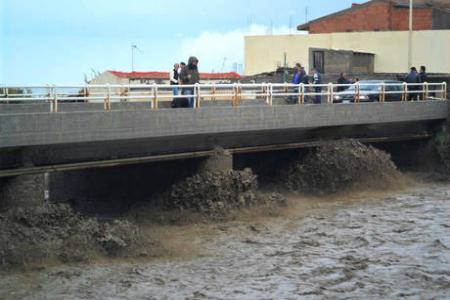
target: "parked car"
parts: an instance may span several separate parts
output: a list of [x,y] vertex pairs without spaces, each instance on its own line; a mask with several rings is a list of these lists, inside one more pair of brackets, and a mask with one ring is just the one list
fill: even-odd
[[[385,101],[401,101],[402,93],[402,81],[386,80],[363,80],[359,81],[360,89],[359,98],[359,102],[372,102],[379,101],[380,97],[381,87],[382,83],[386,84],[385,89]],[[356,92],[356,84],[352,84],[349,88],[343,91],[335,93],[333,99],[333,103],[348,103],[355,102]],[[389,94],[392,92],[398,92],[396,93]]]

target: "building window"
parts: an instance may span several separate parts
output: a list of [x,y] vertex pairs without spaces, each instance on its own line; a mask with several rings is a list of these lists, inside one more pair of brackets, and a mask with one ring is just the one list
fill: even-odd
[[323,73],[325,72],[324,67],[324,51],[313,51],[313,66],[319,73]]

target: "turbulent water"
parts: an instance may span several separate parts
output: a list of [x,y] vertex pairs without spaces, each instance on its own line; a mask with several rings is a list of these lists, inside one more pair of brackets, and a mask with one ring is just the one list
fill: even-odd
[[198,252],[193,247],[192,256],[175,259],[156,260],[144,262],[125,262],[101,265],[48,267],[44,269],[25,273],[5,273],[0,275],[0,299],[256,299],[276,299],[367,298],[382,299],[403,297],[407,299],[450,299],[450,184],[427,184],[389,195],[362,195],[350,199],[344,196],[327,199],[311,199],[289,199],[305,205],[291,206],[282,217],[261,221],[242,220],[215,225],[197,225],[213,227],[213,233],[195,236],[181,231],[180,236],[202,245],[203,249]]

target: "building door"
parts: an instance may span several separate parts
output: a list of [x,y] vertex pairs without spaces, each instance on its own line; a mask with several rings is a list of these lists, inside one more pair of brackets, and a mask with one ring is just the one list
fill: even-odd
[[313,67],[320,73],[325,73],[324,66],[324,51],[313,51]]

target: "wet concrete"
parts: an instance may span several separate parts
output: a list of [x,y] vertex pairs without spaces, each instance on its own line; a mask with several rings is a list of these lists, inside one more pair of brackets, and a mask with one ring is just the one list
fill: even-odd
[[191,257],[187,257],[141,262],[126,262],[102,265],[49,267],[37,272],[0,274],[0,299],[299,299],[349,299],[390,299],[394,298],[417,299],[450,299],[450,184],[429,183],[416,186],[400,193],[372,194],[347,197],[304,199],[299,196],[289,199],[297,205],[290,206],[283,216],[265,221],[244,220],[212,225],[199,225],[213,228],[208,234],[191,236],[180,227],[180,236],[201,244],[204,250],[198,252],[194,249]]

